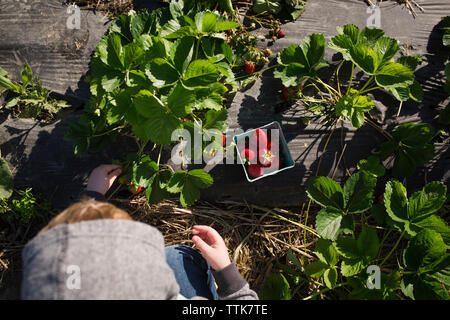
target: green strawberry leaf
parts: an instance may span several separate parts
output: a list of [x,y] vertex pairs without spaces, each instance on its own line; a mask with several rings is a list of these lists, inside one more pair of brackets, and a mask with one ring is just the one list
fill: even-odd
[[399,63],[390,63],[382,68],[381,70],[376,73],[375,79],[378,85],[384,88],[389,88],[408,87],[412,85],[414,81],[414,76],[413,72],[407,67]]
[[360,160],[357,165],[358,170],[362,170],[367,172],[371,174],[376,177],[379,177],[384,176],[385,172],[385,168],[381,165],[380,160],[380,158],[376,156],[370,156],[369,158]]
[[7,163],[3,158],[0,158],[0,200],[5,200],[9,198],[12,194],[13,192],[13,185],[14,187],[13,178],[11,172]]
[[338,238],[336,242],[334,242],[335,247],[338,253],[342,255],[345,259],[350,260],[359,260],[362,258],[358,247],[357,241],[356,239],[349,237],[343,236]]
[[154,177],[150,184],[146,186],[146,197],[149,204],[157,204],[167,197],[169,193],[166,189],[167,184],[172,176],[172,171],[168,170],[163,170],[157,172]]
[[145,73],[151,81],[153,85],[158,88],[161,88],[165,86],[170,85],[177,81],[179,78],[179,74],[175,68],[166,60],[161,58],[156,58],[149,63],[145,67]]
[[359,45],[352,46],[349,51],[349,54],[353,63],[354,63],[362,70],[366,73],[373,76],[376,72],[381,62],[379,57],[377,53],[374,49],[369,46],[362,44],[357,44]]
[[357,243],[357,247],[360,254],[362,256],[368,261],[375,258],[377,256],[380,246],[380,244],[376,233],[374,229],[366,227],[364,227],[361,232],[358,238]]
[[306,264],[305,271],[306,275],[311,276],[309,277],[319,278],[324,274],[327,269],[328,271],[329,266],[325,263],[321,261],[315,261],[311,263],[307,265]]
[[189,65],[192,59],[194,50],[194,37],[187,36],[180,39],[176,40],[171,48],[170,57],[176,70],[181,74],[183,74]]
[[155,174],[159,170],[159,166],[153,161],[146,161],[139,164],[135,163],[133,167],[134,174],[133,175],[134,177],[133,181],[137,186],[146,188],[149,184],[151,184]]
[[341,274],[346,277],[349,277],[354,276],[360,273],[366,266],[362,260],[343,260],[341,264]]
[[345,210],[350,213],[360,213],[369,210],[372,205],[373,192],[376,184],[376,178],[372,175],[364,171],[359,171],[351,176],[346,182],[344,186],[344,194]]
[[202,169],[196,169],[188,172],[182,171],[177,172],[172,176],[167,185],[167,190],[171,193],[180,193],[180,202],[184,207],[193,205],[200,197],[200,189],[206,188],[212,185],[213,181],[212,177]]
[[322,238],[332,240],[336,240],[339,234],[341,226],[341,222],[343,217],[343,214],[341,210],[333,207],[325,207],[317,214],[315,226],[318,233]]
[[384,203],[388,214],[391,219],[398,222],[404,223],[408,222],[408,202],[406,190],[404,186],[398,181],[392,180],[387,183],[386,186],[384,196]]
[[219,76],[219,74],[216,66],[207,60],[199,59],[193,61],[188,67],[186,71],[183,76],[184,84],[189,87],[207,86],[212,84],[216,82]]
[[280,273],[271,273],[266,279],[262,290],[259,294],[259,298],[262,300],[290,300],[291,298],[290,287],[288,282],[284,276]]
[[162,102],[150,92],[146,90],[142,90],[133,100],[133,105],[140,114],[147,118],[148,118],[145,127],[146,136],[155,143],[162,144],[169,144],[172,142],[171,137],[173,132],[177,129],[181,128],[181,121],[172,113],[168,113],[168,111]]
[[184,117],[192,111],[196,97],[195,91],[186,89],[180,82],[178,85],[173,88],[168,97],[167,101],[168,107],[176,116],[180,117]]
[[335,288],[337,280],[338,274],[336,269],[335,268],[331,268],[326,270],[323,276],[324,278],[325,285],[330,289],[331,289]]
[[327,177],[312,177],[307,181],[306,185],[306,191],[308,196],[313,200],[319,204],[324,207],[333,207],[337,209],[344,209],[344,195],[341,186],[333,180]]
[[319,259],[321,261],[329,266],[333,266],[337,264],[339,256],[338,253],[333,245],[331,241],[319,238],[317,241],[315,248],[315,253]]
[[423,269],[428,270],[429,266],[436,262],[439,262],[446,253],[447,248],[440,234],[432,230],[424,229],[408,242],[408,245],[404,252],[403,259],[405,266],[410,270],[419,272]]
[[446,197],[447,189],[443,183],[436,181],[427,184],[422,190],[415,193],[409,198],[408,211],[408,215],[412,222],[417,222],[426,218],[427,218],[436,212],[443,206],[446,201]]
[[380,60],[380,64],[379,68],[383,67],[391,61],[395,55],[400,49],[398,42],[394,39],[387,37],[383,36],[378,39],[374,47],[375,51],[379,54]]
[[446,222],[436,215],[433,214],[421,220],[412,222],[411,225],[411,230],[415,233],[417,233],[424,229],[432,230],[438,232],[442,237],[446,245],[450,247],[450,228]]

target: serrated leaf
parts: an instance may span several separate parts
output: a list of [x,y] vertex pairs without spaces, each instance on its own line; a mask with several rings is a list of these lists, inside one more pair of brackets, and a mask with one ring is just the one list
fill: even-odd
[[329,268],[327,264],[321,261],[315,261],[305,266],[305,274],[311,277],[317,278],[321,277],[324,273]]
[[262,300],[290,300],[291,298],[290,287],[288,282],[284,276],[280,273],[271,273],[266,279],[262,290],[259,294],[259,298]]
[[320,260],[330,266],[333,266],[337,264],[338,260],[338,253],[332,243],[333,242],[323,239],[319,238],[317,241],[315,248],[315,253]]
[[415,237],[410,240],[406,249],[405,248],[403,260],[406,266],[409,270],[417,271],[421,268],[424,268],[440,259],[446,252],[447,248],[440,234],[432,230],[424,229],[418,233]]
[[151,184],[147,186],[146,193],[146,197],[149,204],[157,204],[159,203],[168,196],[168,192],[165,188],[173,173],[169,170],[163,170],[156,173],[153,179]]
[[424,219],[417,221],[411,223],[411,227],[414,232],[419,232],[423,229],[427,229],[435,231],[439,233],[442,237],[446,245],[450,247],[450,228],[446,222],[436,215],[433,214]]
[[358,170],[363,170],[375,176],[375,177],[379,177],[384,176],[385,172],[385,168],[381,165],[380,160],[380,158],[376,156],[370,156],[369,158],[360,160],[357,165]]
[[374,47],[377,41],[384,35],[384,31],[382,29],[375,27],[367,27],[363,29],[359,35],[358,40],[358,44],[363,44],[370,47]]
[[199,199],[200,195],[200,189],[206,188],[212,185],[213,181],[212,177],[202,169],[196,169],[188,172],[184,171],[180,171],[175,173],[171,178],[167,185],[167,190],[172,193],[176,193],[180,192],[180,202],[184,207],[192,205]]
[[154,175],[159,169],[158,165],[153,161],[147,161],[139,164],[135,164],[135,167],[132,169],[135,171],[134,176],[134,182],[135,182],[137,186],[146,188],[152,181],[154,177]]
[[216,82],[218,78],[219,74],[216,66],[207,60],[199,59],[193,61],[188,67],[183,77],[185,85],[189,87],[206,86],[210,85]]
[[350,277],[359,274],[365,267],[365,263],[361,260],[354,260],[356,261],[348,260],[343,260],[341,264],[341,274],[346,277]]
[[417,69],[418,65],[419,65],[422,63],[422,59],[420,55],[417,55],[413,56],[402,56],[397,59],[397,62],[407,67],[413,72]]
[[151,81],[154,86],[158,88],[164,87],[164,86],[173,84],[175,82],[179,79],[179,75],[177,71],[169,62],[164,59],[160,58],[156,58],[146,65],[145,69],[145,73]]
[[407,210],[408,201],[405,187],[398,181],[392,180],[387,183],[386,186],[384,196],[384,203],[389,217],[395,221],[404,223],[408,221],[408,208]]
[[397,40],[388,37],[382,36],[377,40],[375,45],[374,47],[376,52],[379,54],[380,58],[380,66],[378,67],[381,67],[385,65],[390,62],[390,61],[400,49],[400,47],[397,41]]
[[339,209],[344,209],[344,195],[342,189],[338,183],[331,179],[327,177],[311,177],[307,182],[305,186],[307,194],[313,200],[319,204],[324,207],[333,207]]
[[342,211],[333,207],[325,207],[317,214],[316,218],[316,222],[315,226],[318,233],[322,238],[332,240],[336,240],[339,234],[340,229],[341,225],[342,215]]
[[26,62],[21,72],[22,86],[25,88],[28,84],[32,82],[33,74],[33,73],[30,66]]
[[194,91],[186,89],[182,84],[178,84],[171,92],[167,100],[168,106],[173,113],[179,117],[184,117],[191,112],[195,101],[196,96]]
[[349,53],[351,59],[358,67],[369,75],[374,75],[377,70],[380,63],[379,57],[376,51],[370,47],[362,44],[355,45],[350,48]]
[[189,65],[191,61],[193,56],[194,46],[194,37],[184,37],[177,40],[171,49],[171,58],[173,62],[175,68],[182,74],[183,74]]
[[380,245],[377,235],[374,229],[366,227],[362,229],[357,241],[357,246],[360,253],[363,256],[369,261],[377,256]]
[[352,175],[346,182],[344,186],[344,196],[345,210],[350,213],[360,213],[369,210],[372,205],[373,192],[376,184],[376,178],[372,175],[364,171],[360,171]]
[[376,74],[375,79],[378,85],[384,88],[389,88],[408,87],[412,85],[414,81],[414,75],[412,71],[407,67],[399,63],[390,63],[384,67]]
[[330,268],[325,271],[324,276],[323,274],[325,284],[329,289],[333,289],[336,285],[338,274],[337,275],[337,270],[334,268]]
[[358,241],[353,238],[343,236],[338,238],[336,242],[334,244],[337,251],[345,258],[349,260],[359,260],[362,258],[358,248],[357,242]]
[[423,102],[422,101],[424,97],[424,93],[422,88],[420,84],[415,79],[413,83],[409,88],[409,92],[410,91],[409,97],[415,101],[419,102]]
[[204,130],[205,129],[216,129],[222,132],[225,132],[228,126],[227,121],[228,116],[228,112],[227,109],[222,109],[220,110],[210,110],[206,113],[205,117],[205,121],[203,125]]
[[13,178],[11,172],[7,163],[3,158],[0,158],[0,200],[8,199],[12,194],[13,192],[13,185],[14,187]]
[[408,211],[409,218],[414,222],[422,220],[428,217],[437,211],[442,207],[446,200],[447,187],[443,183],[436,181],[427,184],[422,190],[415,193],[409,198]]
[[162,144],[170,144],[172,134],[176,129],[181,128],[181,121],[172,113],[168,113],[162,102],[147,90],[142,90],[134,99],[133,103],[137,111],[144,116],[148,118],[145,125],[145,133],[148,138],[155,143]]

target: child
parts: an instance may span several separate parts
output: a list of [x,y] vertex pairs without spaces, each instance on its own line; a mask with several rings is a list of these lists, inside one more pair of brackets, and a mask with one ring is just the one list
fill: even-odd
[[164,247],[163,236],[157,229],[149,225],[135,221],[124,211],[106,202],[105,195],[121,171],[118,165],[102,165],[91,172],[83,200],[72,205],[55,217],[25,247],[23,253],[24,272],[21,293],[23,299],[199,299],[258,299],[257,295],[242,277],[235,264],[231,262],[223,239],[213,228],[206,226],[194,226],[192,240],[202,255],[190,247],[181,245]]

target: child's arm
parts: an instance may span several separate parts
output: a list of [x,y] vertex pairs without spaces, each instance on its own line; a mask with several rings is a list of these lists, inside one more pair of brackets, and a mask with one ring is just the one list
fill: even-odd
[[247,281],[240,274],[235,264],[231,262],[228,254],[228,250],[223,239],[216,230],[208,226],[194,226],[192,232],[193,236],[192,240],[199,249],[213,270],[214,277],[218,286],[217,292],[220,300],[254,300],[258,299],[257,293],[250,289]]
[[99,201],[106,201],[105,195],[114,182],[117,177],[121,174],[121,170],[120,166],[111,164],[109,165],[102,165],[94,169],[91,173],[88,179],[88,183],[86,188],[82,195],[84,195]]

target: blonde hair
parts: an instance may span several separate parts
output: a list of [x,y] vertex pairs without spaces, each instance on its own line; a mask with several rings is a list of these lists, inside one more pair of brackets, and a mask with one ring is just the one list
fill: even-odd
[[86,198],[70,206],[52,219],[38,234],[40,234],[58,225],[63,224],[78,223],[76,222],[101,219],[116,219],[133,220],[128,213],[107,202],[102,202],[91,199],[86,199]]

